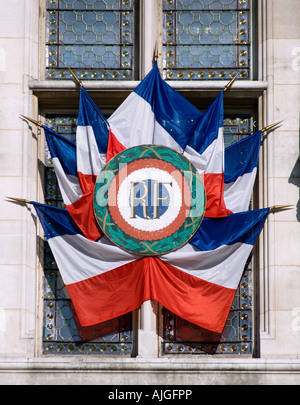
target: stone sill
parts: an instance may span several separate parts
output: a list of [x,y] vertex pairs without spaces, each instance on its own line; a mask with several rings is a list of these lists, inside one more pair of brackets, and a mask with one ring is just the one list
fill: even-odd
[[102,358],[98,357],[88,358],[69,356],[71,357],[13,358],[0,358],[0,383],[7,385],[103,385],[113,386],[115,390],[118,385],[129,387],[133,385],[165,386],[169,389],[175,385],[184,386],[227,385],[300,385],[300,360],[288,359],[253,359],[237,358],[233,359],[215,358],[211,359],[203,358],[161,358],[157,359],[149,358]]
[[[194,90],[199,91],[203,90],[222,91],[229,81],[219,81],[166,81],[170,86],[177,90]],[[112,91],[133,90],[141,81],[82,81],[83,86],[88,90],[99,91],[107,90]],[[73,80],[47,80],[41,81],[33,80],[29,80],[29,88],[34,91],[57,90],[74,90],[78,89],[78,85]],[[258,92],[262,92],[268,88],[268,82],[264,81],[251,81],[237,80],[231,87],[231,91],[244,90]]]
[[77,356],[55,357],[46,356],[38,358],[30,358],[8,357],[0,358],[0,372],[12,370],[38,370],[61,371],[92,370],[96,371],[100,370],[121,371],[164,371],[168,372],[173,371],[182,371],[189,372],[194,371],[205,372],[209,371],[236,372],[291,372],[300,373],[300,359],[281,358],[277,359],[229,358],[215,358],[211,359],[200,357],[196,359],[194,357],[176,358],[124,358],[108,357],[104,358],[100,356],[86,357]]
[[[79,90],[79,86],[71,80],[51,81],[52,80],[38,81],[30,79],[28,83],[29,89],[38,99],[41,110],[72,109],[78,109]],[[124,100],[137,86],[141,82],[137,81],[82,81],[83,85],[97,104],[103,108],[102,113],[110,112],[117,108]],[[200,110],[205,110],[212,101],[224,88],[228,82],[224,81],[169,81],[168,84],[180,93]],[[267,81],[241,81],[234,82],[229,92],[228,90],[225,94],[224,100],[227,108],[233,108],[243,106],[246,108],[252,107],[256,108],[258,99],[268,87]]]

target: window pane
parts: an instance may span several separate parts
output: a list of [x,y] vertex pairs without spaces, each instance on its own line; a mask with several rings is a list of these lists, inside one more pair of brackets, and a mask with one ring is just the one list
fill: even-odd
[[249,114],[239,114],[238,116],[235,114],[228,114],[224,113],[224,144],[225,148],[242,139],[249,135],[253,132],[254,128],[253,117]]
[[163,354],[240,354],[252,354],[253,347],[252,324],[252,268],[251,262],[246,267],[222,334],[209,331],[191,323],[177,316],[166,310],[164,310],[163,320],[164,324],[163,341],[162,346]]
[[250,79],[250,0],[196,0],[163,0],[163,44],[164,78],[176,80],[183,79],[205,80],[212,79],[229,79],[239,72],[242,79]]
[[[87,327],[82,327],[78,319],[59,272],[53,256],[47,242],[44,242],[44,286],[43,351],[47,354],[86,354],[109,355],[131,355],[133,348],[132,313],[129,313],[115,319],[95,325]],[[62,207],[64,206],[62,201],[53,167],[51,161],[47,146],[45,149],[45,200],[47,204]],[[55,115],[49,115],[45,124],[56,132],[74,142],[75,140],[77,116]]]
[[136,10],[134,6],[135,0],[107,0],[103,1],[89,0],[80,1],[72,0],[47,0],[46,35],[46,77],[56,79],[70,78],[69,68],[71,68],[79,78],[86,79],[132,80],[135,74],[133,61],[135,40],[134,35]]
[[[250,257],[246,266],[225,326],[224,330],[222,334],[215,333],[204,329],[187,321],[164,309],[163,316],[163,334],[162,351],[164,355],[177,354],[252,354],[253,348],[252,299],[252,259]],[[226,147],[242,139],[250,134],[253,130],[253,117],[249,114],[224,114],[224,139]]]

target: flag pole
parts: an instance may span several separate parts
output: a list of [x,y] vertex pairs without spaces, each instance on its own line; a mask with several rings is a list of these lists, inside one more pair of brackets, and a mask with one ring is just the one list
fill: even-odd
[[33,119],[27,117],[21,114],[20,115],[20,116],[34,124],[40,127],[42,127],[42,124],[39,122]]
[[30,204],[30,201],[26,199],[17,198],[11,197],[5,197],[7,198],[14,201],[18,202],[22,204]]
[[237,73],[229,83],[225,86],[224,91],[225,92],[230,89],[230,88],[236,79],[237,77],[240,73]]
[[266,127],[261,130],[262,132],[266,132],[269,131],[284,121],[282,120],[278,122],[270,125]]
[[295,206],[293,205],[274,205],[276,206],[272,206],[270,209],[270,212],[275,213],[281,210],[289,209],[290,208]]
[[69,68],[68,68],[71,74],[79,86],[82,87],[83,85],[82,83],[72,70]]
[[158,59],[158,45],[157,40],[155,44],[154,57],[154,61],[157,61]]

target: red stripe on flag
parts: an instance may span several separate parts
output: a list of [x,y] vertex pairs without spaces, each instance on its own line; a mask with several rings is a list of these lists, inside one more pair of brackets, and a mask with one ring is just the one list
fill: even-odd
[[143,258],[88,279],[75,283],[66,286],[72,300],[79,319],[84,327],[111,319],[138,308],[145,300],[155,299],[168,309],[179,316],[199,326],[216,332],[221,333],[225,325],[235,294],[236,290],[227,288],[199,279],[163,262],[158,258]]
[[144,258],[119,267],[101,274],[79,282],[67,285],[66,286],[80,322],[83,326],[87,326],[99,323],[120,316],[137,308],[146,300],[150,300],[150,292],[149,279],[145,278],[144,265]]
[[103,234],[103,233],[98,225],[94,214],[93,201],[93,194],[96,176],[92,175],[85,175],[81,173],[78,173],[78,177],[83,194],[79,200],[70,205],[65,205],[68,211],[72,218],[83,233],[89,240],[95,241],[99,239]]
[[236,292],[236,290],[223,287],[206,281],[193,276],[182,271],[169,264],[163,262],[157,258],[151,258],[151,283],[152,291],[151,298],[156,300],[172,312],[186,320],[206,329],[219,333],[222,333],[224,327]]
[[227,211],[223,197],[224,193],[224,173],[206,173],[203,175],[203,179],[206,192],[207,199],[206,206],[205,217],[215,218],[220,217],[227,217]]
[[78,177],[81,189],[83,194],[88,194],[93,193],[95,185],[97,179],[97,175],[88,174],[84,174],[80,172],[78,172]]
[[109,130],[109,134],[107,150],[106,157],[106,162],[107,162],[113,157],[117,154],[121,152],[126,149],[118,140],[111,130]]

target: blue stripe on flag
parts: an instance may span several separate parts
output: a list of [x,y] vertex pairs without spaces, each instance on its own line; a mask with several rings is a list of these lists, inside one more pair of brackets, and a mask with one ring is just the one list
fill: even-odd
[[269,213],[269,208],[263,209],[231,214],[224,218],[216,219],[204,218],[199,229],[189,242],[202,251],[206,251],[213,250],[223,245],[230,245],[239,242],[254,245],[255,241],[259,234]]
[[78,118],[78,126],[91,126],[93,129],[99,152],[105,154],[107,151],[108,138],[109,132],[108,127],[109,125],[106,119],[100,111],[85,89],[81,86],[80,96],[80,100]]
[[225,183],[229,183],[235,181],[239,177],[247,173],[251,173],[256,166],[257,168],[260,147],[261,141],[261,136],[262,132],[258,130],[258,132],[245,138],[238,142],[230,146],[225,149],[225,164],[224,179]]
[[218,136],[219,128],[223,128],[223,121],[224,117],[223,110],[223,91],[219,95],[201,117],[198,121],[197,127],[196,127],[193,135],[188,143],[188,145],[200,154],[202,154],[207,148]]
[[173,138],[184,150],[193,132],[198,120],[202,113],[162,79],[156,61],[153,68],[137,87],[134,91],[137,94],[149,103],[155,116],[156,120]]
[[[225,218],[217,219],[204,218],[198,231],[189,242],[200,250],[205,251],[213,250],[223,245],[230,245],[239,242],[254,245],[257,238],[271,209],[267,208],[265,209],[255,210],[247,212],[233,214],[229,215]],[[67,210],[31,201],[35,208],[45,233],[46,238],[49,239],[56,236],[82,234],[80,230],[69,214]]]
[[46,139],[52,159],[57,157],[65,173],[73,175],[77,177],[76,156],[76,145],[72,142],[45,126],[42,126],[44,130]]
[[66,209],[50,206],[45,204],[41,204],[33,201],[29,202],[34,205],[36,211],[44,231],[47,240],[53,237],[64,235],[71,235],[78,234],[83,235],[81,231],[73,220],[70,215]]

